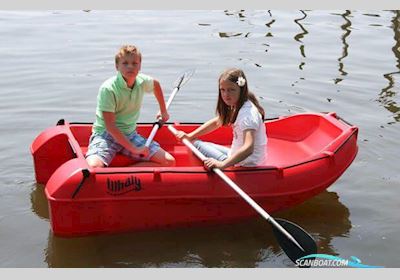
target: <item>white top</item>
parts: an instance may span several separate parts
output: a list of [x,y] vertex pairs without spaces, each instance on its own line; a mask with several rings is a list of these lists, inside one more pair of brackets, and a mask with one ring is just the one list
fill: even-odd
[[252,154],[242,161],[234,165],[237,166],[258,166],[263,165],[266,159],[267,155],[266,147],[267,145],[267,136],[263,119],[256,106],[252,102],[248,100],[242,106],[239,111],[235,123],[231,126],[233,126],[233,139],[231,147],[228,156],[230,156],[243,146],[244,142],[244,130],[255,130],[255,135],[254,150]]

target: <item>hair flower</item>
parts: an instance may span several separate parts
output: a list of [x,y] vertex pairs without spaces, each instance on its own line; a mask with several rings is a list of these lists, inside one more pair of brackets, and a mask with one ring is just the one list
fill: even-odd
[[246,81],[242,76],[239,76],[236,83],[237,83],[239,87],[243,87],[245,85]]

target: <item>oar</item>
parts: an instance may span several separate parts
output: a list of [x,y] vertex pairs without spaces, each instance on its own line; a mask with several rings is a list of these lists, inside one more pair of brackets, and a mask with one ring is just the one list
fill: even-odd
[[[191,77],[194,74],[195,70],[193,69],[189,69],[180,75],[180,76],[175,82],[173,86],[174,88],[166,104],[167,111],[174,98],[176,94],[179,90]],[[151,132],[145,144],[146,147],[149,147],[154,137],[158,130],[162,125],[163,123],[161,119],[158,119],[155,123]]]
[[[214,168],[211,170],[215,173],[227,184],[235,191],[251,206],[272,225],[274,234],[278,242],[283,250],[292,261],[296,263],[296,260],[300,258],[317,252],[317,247],[313,238],[304,229],[293,223],[283,219],[274,219],[236,184],[218,168]],[[183,139],[182,141],[200,160],[204,161],[206,158],[188,139]],[[176,136],[177,131],[171,124],[167,128]]]

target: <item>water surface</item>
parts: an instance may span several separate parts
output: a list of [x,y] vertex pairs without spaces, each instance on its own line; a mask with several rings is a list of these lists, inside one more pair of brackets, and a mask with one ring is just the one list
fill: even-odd
[[[99,84],[115,73],[113,57],[120,44],[131,43],[138,45],[143,53],[143,72],[154,76],[161,82],[166,96],[170,93],[173,82],[181,71],[195,66],[197,72],[174,100],[170,110],[171,121],[203,122],[214,115],[218,75],[227,67],[240,67],[245,71],[251,89],[260,99],[269,117],[308,111],[333,111],[359,127],[359,154],[346,173],[325,192],[297,207],[273,216],[286,218],[302,226],[316,238],[319,252],[347,258],[357,256],[365,264],[399,267],[398,245],[400,241],[399,194],[400,181],[399,168],[400,111],[399,107],[400,73],[400,11],[238,11],[88,11],[0,12],[0,111],[2,140],[0,144],[0,267],[294,267],[274,239],[269,225],[261,218],[238,224],[69,239],[54,237],[50,231],[48,209],[42,186],[35,183],[29,145],[40,132],[63,118],[69,121],[93,122]],[[140,120],[146,122],[153,121],[157,108],[153,95],[148,95],[145,100]]]

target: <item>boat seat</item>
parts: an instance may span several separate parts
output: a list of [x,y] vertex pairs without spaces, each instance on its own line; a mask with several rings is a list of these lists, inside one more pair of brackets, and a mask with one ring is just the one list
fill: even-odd
[[176,166],[201,166],[202,164],[200,160],[184,145],[173,145],[172,147],[170,146],[165,146],[164,148],[175,158],[176,162]]

